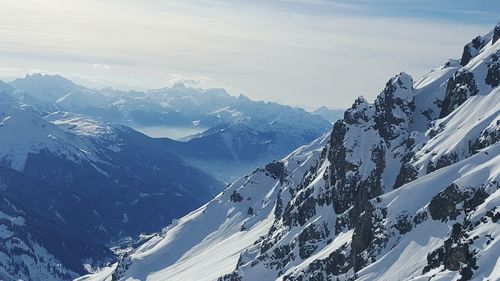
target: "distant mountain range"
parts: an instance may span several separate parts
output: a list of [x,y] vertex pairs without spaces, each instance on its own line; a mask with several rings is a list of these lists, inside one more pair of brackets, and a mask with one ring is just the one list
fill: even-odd
[[338,120],[343,118],[343,115],[345,110],[343,109],[332,109],[326,106],[322,106],[317,109],[313,111],[313,113],[319,115],[333,124],[334,123]]
[[88,89],[58,75],[32,74],[4,85],[14,98],[25,104],[31,105],[48,113],[58,111],[77,113],[89,116],[101,122],[115,123],[129,126],[145,133],[151,128],[158,130],[171,128],[202,131],[202,133],[185,137],[182,143],[173,141],[165,141],[167,149],[191,164],[204,170],[224,181],[234,179],[262,164],[285,156],[299,146],[308,143],[327,131],[331,124],[321,116],[325,114],[332,118],[331,113],[324,110],[319,114],[312,114],[300,109],[269,102],[255,102],[244,96],[235,97],[230,95],[223,89],[210,89],[206,90],[186,87],[181,82],[169,88],[143,92],[135,91],[124,92],[107,88],[100,90]]
[[500,23],[488,35],[476,37],[465,46],[460,60],[451,60],[415,81],[410,75],[402,72],[389,79],[372,104],[360,96],[334,125],[330,134],[319,138],[279,161],[271,162],[232,183],[225,191],[203,206],[180,219],[121,256],[120,261],[92,275],[81,277],[79,281],[140,280],[217,280],[221,281],[274,280],[295,281],[344,280],[500,280],[500,228]]

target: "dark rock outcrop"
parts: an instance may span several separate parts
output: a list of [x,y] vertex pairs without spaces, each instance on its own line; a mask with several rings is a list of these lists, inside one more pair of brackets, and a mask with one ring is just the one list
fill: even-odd
[[434,163],[432,160],[428,162],[427,169],[427,173],[430,173],[442,168],[446,167],[455,163],[458,162],[458,155],[454,152],[453,152],[449,154],[441,155]]
[[485,80],[486,84],[489,85],[493,88],[497,87],[500,83],[500,51],[498,51],[494,54],[493,54],[490,60],[487,64],[488,69],[487,74]]
[[321,280],[335,280],[334,277],[348,272],[352,267],[351,260],[347,257],[348,247],[346,243],[345,245],[334,251],[326,258],[313,261],[307,268],[307,269],[294,276],[290,274],[284,276],[283,281],[303,281],[308,280],[312,281]]
[[[376,112],[374,120],[375,122],[375,129],[379,131],[380,136],[386,140],[391,140],[397,137],[403,132],[400,131],[408,128],[403,123],[407,122],[415,109],[412,83],[413,83],[412,79],[407,73],[401,73],[387,82],[384,91],[376,98],[375,105]],[[395,112],[398,110],[402,111],[406,116],[404,117]]]
[[243,199],[243,198],[240,194],[235,191],[237,190],[234,190],[232,194],[230,196],[230,200],[233,202],[238,203],[242,201]]
[[356,222],[354,228],[354,232],[352,238],[351,249],[352,261],[355,272],[359,270],[365,265],[365,261],[361,255],[362,252],[367,249],[373,240],[374,236],[373,229],[373,224],[372,217],[373,207],[371,204],[367,204],[365,211],[359,218]]
[[493,34],[492,40],[492,44],[495,44],[500,37],[500,24],[497,24],[494,29]]
[[276,179],[279,179],[281,183],[282,182],[285,181],[287,174],[285,166],[283,162],[273,162],[265,166],[265,170],[270,173],[271,176]]
[[453,77],[448,80],[447,85],[445,97],[443,101],[442,108],[440,113],[439,118],[443,118],[449,114],[455,109],[465,102],[470,96],[475,96],[478,92],[478,88],[474,78],[474,76],[471,72],[464,70],[454,73]]
[[464,201],[466,199],[466,195],[460,191],[457,185],[453,184],[446,188],[432,199],[429,205],[429,211],[432,219],[436,220],[445,221],[450,220],[455,220],[461,212],[457,207],[457,204]]
[[473,57],[474,58],[479,52],[479,51],[486,43],[481,36],[476,36],[471,42],[464,46],[463,53],[461,58],[460,63],[463,66],[467,65]]
[[343,142],[347,129],[346,123],[342,121],[338,121],[334,124],[330,142],[330,149],[328,157],[329,161],[335,164],[330,167],[330,185],[334,187],[333,194],[333,208],[338,215],[348,209],[353,200],[352,193],[359,179],[356,177],[347,177],[346,175],[348,170],[354,170],[354,165],[346,160],[346,156],[347,150],[343,144]]
[[117,281],[121,279],[124,275],[126,271],[127,271],[131,264],[131,259],[130,257],[126,252],[120,259],[116,268],[112,274],[112,281]]
[[428,254],[427,259],[428,265],[423,270],[423,274],[444,264],[445,269],[453,271],[460,271],[461,277],[459,280],[471,280],[473,274],[473,270],[477,269],[477,260],[472,252],[470,250],[468,245],[472,243],[473,239],[469,238],[467,231],[472,226],[467,222],[462,225],[460,223],[456,223],[453,225],[452,232],[449,238],[445,241],[443,246]]

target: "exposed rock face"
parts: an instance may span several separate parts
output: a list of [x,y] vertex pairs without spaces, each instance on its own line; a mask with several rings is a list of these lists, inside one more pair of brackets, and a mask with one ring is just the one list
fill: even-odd
[[355,168],[354,165],[346,160],[347,149],[344,147],[343,143],[347,130],[346,124],[341,121],[337,121],[334,125],[331,137],[330,144],[329,161],[337,164],[330,167],[330,173],[329,177],[331,186],[336,186],[337,188],[333,189],[333,207],[336,213],[342,213],[348,209],[353,200],[352,194],[358,180],[355,176],[349,176],[348,178],[347,172]]
[[500,40],[500,24],[497,24],[494,29],[492,41],[492,44],[495,44],[496,43],[499,38]]
[[352,267],[350,259],[346,258],[348,249],[347,245],[345,245],[333,252],[326,258],[313,261],[307,269],[306,271],[301,271],[299,274],[295,275],[290,274],[283,277],[283,280],[288,281],[319,280],[332,280],[333,276],[338,276],[347,273]]
[[455,109],[466,101],[470,96],[475,96],[478,92],[477,85],[474,78],[473,74],[467,71],[461,71],[457,73],[448,81],[446,93],[444,100],[443,99],[442,109],[439,117],[442,118],[446,116]]
[[494,144],[500,141],[500,121],[496,120],[498,121],[492,126],[481,132],[480,136],[473,142],[470,143],[469,149],[471,153],[477,153],[479,150]]
[[408,151],[402,159],[402,164],[394,185],[394,189],[395,189],[401,186],[414,180],[418,177],[418,172],[416,168],[411,164],[411,160],[415,155],[414,151],[413,153],[412,151],[413,145],[413,139],[409,138],[407,141],[406,146]]
[[271,174],[274,177],[282,182],[284,181],[287,175],[287,173],[285,168],[284,163],[280,162],[274,162],[265,166],[265,170]]
[[298,239],[299,257],[305,259],[311,256],[311,254],[315,252],[318,248],[317,243],[323,239],[327,238],[329,235],[328,225],[324,224],[322,229],[318,229],[318,226],[314,224],[311,224],[304,229],[299,235]]
[[431,201],[429,205],[429,211],[432,219],[437,220],[445,221],[450,220],[455,220],[460,213],[461,213],[459,209],[457,209],[457,204],[464,201],[466,198],[465,194],[461,193],[456,185],[451,185],[434,197]]
[[126,271],[129,267],[131,263],[131,261],[130,257],[126,252],[120,259],[116,268],[112,275],[112,281],[116,281],[121,279],[124,275]]
[[407,73],[400,73],[399,75],[387,82],[385,89],[377,98],[375,102],[375,108],[376,112],[375,117],[375,129],[379,131],[380,136],[386,140],[392,140],[401,135],[407,133],[412,114],[415,109],[413,86],[413,80]]
[[[378,215],[372,215],[373,206],[368,201],[393,187],[384,185],[383,176],[387,167],[394,169],[394,163],[400,161],[406,148],[412,114],[415,109],[413,82],[410,76],[402,72],[388,81],[384,90],[374,104],[370,104],[362,97],[358,98],[350,109],[346,111],[344,118],[334,124],[328,147],[317,161],[318,165],[313,165],[296,188],[290,188],[288,192],[293,196],[286,204],[279,195],[276,207],[276,219],[267,236],[260,242],[260,256],[251,263],[242,256],[242,264],[238,269],[252,268],[260,264],[281,272],[287,266],[295,260],[308,258],[327,243],[335,232],[342,228],[353,229],[353,241],[350,247],[346,247],[315,265],[319,267],[330,268],[331,272],[345,272],[352,268],[361,269],[366,262],[363,253],[374,240],[376,245],[382,245],[384,241],[374,238],[374,226],[372,222]],[[315,223],[309,223],[320,214],[318,210],[325,207],[332,208],[336,214],[346,217],[345,223],[330,222],[321,220]],[[281,165],[273,162],[265,168],[272,176],[281,180]],[[357,151],[364,142],[370,154],[365,160],[360,159]],[[287,231],[299,230],[298,236],[286,242]],[[368,131],[373,135],[373,139],[365,139],[364,131]],[[323,180],[319,184],[311,185],[313,179],[319,177]],[[336,260],[345,260],[342,265],[331,265]],[[323,164],[326,159],[329,164],[327,170]],[[397,175],[392,175],[394,182]]]
[[[465,215],[463,223],[454,223],[452,229],[450,237],[446,240],[442,246],[428,254],[427,259],[427,265],[423,270],[423,274],[444,264],[445,269],[453,271],[459,271],[461,276],[459,280],[470,280],[473,275],[473,270],[478,270],[476,252],[469,248],[479,236],[470,237],[470,233],[482,223],[488,222],[488,213],[481,219],[473,222],[469,218],[471,213],[475,211],[479,205],[483,204],[490,194],[487,191],[492,187],[468,188],[461,188],[455,185],[451,185],[433,198],[429,205],[429,209],[432,219],[444,221],[450,220],[455,221],[459,215]],[[498,183],[491,184],[498,189]]]
[[233,273],[225,275],[219,278],[218,277],[218,281],[241,281],[242,279],[242,278],[237,272],[233,272]]
[[479,52],[479,51],[486,43],[486,41],[480,36],[476,36],[471,42],[464,46],[462,57],[460,61],[461,65],[464,66],[468,64],[472,58],[476,56]]
[[353,267],[355,271],[359,271],[365,264],[365,261],[361,255],[362,252],[365,251],[372,242],[374,238],[372,216],[373,208],[370,203],[365,209],[362,215],[356,218],[357,220],[354,226],[354,232],[352,238],[351,248],[352,253]]
[[242,201],[243,199],[243,198],[240,194],[235,191],[234,190],[230,197],[231,201],[237,203]]
[[427,168],[427,173],[430,173],[437,170],[450,165],[457,162],[458,160],[458,156],[454,153],[449,153],[451,154],[446,154],[439,157],[435,164],[432,160],[428,163]]
[[423,274],[427,272],[442,265],[444,265],[445,270],[459,271],[461,276],[459,280],[471,280],[474,270],[478,269],[477,264],[477,260],[474,256],[474,254],[470,252],[469,244],[473,243],[473,239],[470,238],[467,232],[467,227],[471,230],[472,228],[469,222],[464,226],[459,223],[455,223],[453,226],[452,232],[449,238],[445,241],[443,246],[428,254],[427,258],[428,264],[423,270]]
[[500,83],[500,51],[497,51],[496,53],[492,55],[489,63],[487,63],[488,70],[485,81],[488,86],[489,84],[492,88],[497,87]]

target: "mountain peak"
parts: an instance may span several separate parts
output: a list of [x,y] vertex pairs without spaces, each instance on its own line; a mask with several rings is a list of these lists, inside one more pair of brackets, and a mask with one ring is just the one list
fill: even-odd
[[175,82],[172,86],[172,88],[177,89],[185,89],[187,88],[185,84],[183,82],[179,81],[177,82]]
[[29,73],[25,75],[24,79],[37,78],[41,78],[43,77],[41,73],[37,73],[29,74]]
[[407,94],[413,95],[413,80],[412,76],[404,72],[400,72],[400,73],[391,78],[388,83],[389,83],[397,88],[404,90],[402,91],[397,91],[397,93],[402,94],[404,94],[400,97],[403,97],[403,95],[406,99],[408,96]]
[[74,91],[85,89],[84,87],[77,85],[68,79],[60,75],[52,75],[37,73],[33,74],[28,74],[23,78],[19,78],[9,83],[9,84],[17,89],[27,93],[37,100],[45,102],[54,102],[58,99],[67,94]]
[[355,111],[366,110],[366,108],[370,106],[370,104],[363,96],[359,96],[354,102],[349,111]]
[[[411,76],[405,72],[401,72],[389,80],[386,84],[385,89],[381,93],[377,99],[378,100],[388,100],[401,99],[411,103],[414,97],[413,80]],[[398,105],[399,105],[399,101],[395,101]]]
[[72,81],[58,74],[46,74],[38,73],[35,73],[31,74],[26,74],[24,78],[19,78],[15,80],[42,80],[63,83],[67,83],[74,84]]
[[393,139],[400,135],[405,130],[410,121],[413,112],[415,108],[415,101],[413,85],[413,80],[411,76],[403,72],[401,72],[387,82],[385,88],[375,101],[375,107],[376,111],[375,118],[376,129],[378,129],[381,136],[386,140]]

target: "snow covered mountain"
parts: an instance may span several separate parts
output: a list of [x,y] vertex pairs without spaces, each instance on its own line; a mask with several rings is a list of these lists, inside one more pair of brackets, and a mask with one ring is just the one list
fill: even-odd
[[158,231],[173,220],[204,204],[223,188],[222,183],[186,163],[166,150],[160,140],[150,138],[125,126],[105,124],[88,117],[60,111],[46,115],[31,106],[21,103],[8,93],[0,91],[0,182],[1,198],[0,220],[7,223],[1,225],[0,278],[7,280],[48,280],[42,277],[53,272],[56,280],[68,280],[68,276],[75,277],[87,272],[84,263],[94,267],[115,257],[105,244],[128,237],[136,237],[142,233]]
[[300,109],[269,102],[255,102],[244,96],[235,97],[230,95],[223,89],[200,89],[188,87],[180,83],[168,88],[143,92],[135,91],[124,92],[111,89],[93,90],[75,84],[69,80],[57,75],[49,75],[33,74],[13,81],[9,84],[5,84],[13,95],[23,102],[46,112],[65,111],[87,115],[104,122],[111,122],[126,125],[145,133],[152,129],[160,131],[165,128],[181,128],[203,132],[183,139],[182,142],[168,141],[164,142],[171,152],[193,165],[225,181],[236,178],[267,162],[284,157],[299,146],[309,143],[328,130],[331,124],[320,116],[312,114]]
[[[171,87],[143,92],[139,91],[130,91],[126,92],[107,88],[100,90],[88,89],[58,75],[51,75],[33,74],[13,81],[7,84],[3,83],[19,99],[25,104],[38,105],[37,108],[55,108],[60,110],[92,116],[102,121],[118,123],[133,127],[165,125],[186,126],[197,126],[206,128],[233,123],[243,124],[256,130],[281,130],[284,125],[293,133],[309,137],[313,134],[317,137],[318,132],[323,133],[329,126],[328,122],[320,116],[311,114],[301,109],[270,102],[254,101],[242,95],[238,97],[229,95],[223,88],[202,89],[187,87],[180,82]],[[301,124],[292,124],[300,119]]]
[[[239,119],[213,127],[201,133],[189,137],[180,142],[166,140],[165,142],[170,151],[194,166],[213,175],[222,180],[234,180],[258,167],[275,159],[279,159],[288,154],[294,149],[312,141],[321,134],[324,120],[320,121],[310,129],[306,128],[311,122],[301,122],[307,119],[309,114],[303,111],[281,110],[271,116],[250,117],[243,120]],[[257,111],[258,103],[252,110]],[[268,120],[273,120],[270,124]]]
[[326,106],[321,106],[311,113],[316,114],[322,117],[332,123],[332,124],[343,117],[344,110],[342,109],[332,109]]
[[123,256],[119,262],[94,275],[85,276],[77,280],[229,280],[233,281],[254,280],[500,280],[500,224],[500,86],[500,24],[491,32],[466,44],[461,61],[452,60],[416,81],[408,74],[401,73],[390,79],[374,102],[370,103],[360,96],[344,114],[344,118],[336,122],[331,133],[299,149],[280,161],[273,162],[236,181],[209,203],[179,220]]

